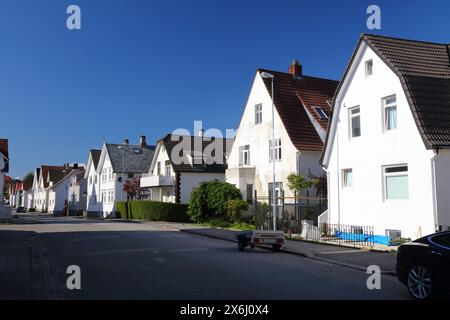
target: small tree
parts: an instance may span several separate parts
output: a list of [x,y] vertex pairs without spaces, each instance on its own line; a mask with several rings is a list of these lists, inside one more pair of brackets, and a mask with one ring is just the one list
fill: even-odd
[[138,177],[134,177],[125,181],[123,188],[123,191],[127,193],[127,199],[140,199],[141,192],[140,183],[140,178]]
[[28,173],[24,176],[22,180],[24,184],[25,183],[28,182],[32,182],[34,178],[34,174],[31,172]]
[[305,190],[310,188],[316,185],[319,182],[315,179],[307,179],[303,176],[299,174],[292,173],[287,177],[288,183],[288,188],[292,191],[296,192],[298,196],[302,190]]

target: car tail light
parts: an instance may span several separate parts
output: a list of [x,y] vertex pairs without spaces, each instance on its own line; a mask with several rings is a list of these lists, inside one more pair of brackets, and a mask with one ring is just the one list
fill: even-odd
[[279,243],[283,243],[283,240],[281,239],[277,239],[276,242]]
[[257,238],[255,239],[254,240],[255,243],[259,243],[260,241],[261,240]]

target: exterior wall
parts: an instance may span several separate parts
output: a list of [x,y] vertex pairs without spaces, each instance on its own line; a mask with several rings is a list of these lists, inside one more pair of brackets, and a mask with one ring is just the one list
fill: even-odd
[[436,204],[437,213],[436,211],[437,225],[441,226],[442,230],[450,230],[450,199],[449,195],[450,185],[450,150],[440,150],[436,156],[435,161],[436,193]]
[[72,185],[69,187],[68,192],[69,207],[69,211],[73,213],[77,213],[85,211],[86,209],[87,198],[85,193],[87,190],[87,181],[88,180],[84,179],[78,184],[74,184],[72,181]]
[[194,189],[198,187],[201,182],[218,180],[219,181],[225,181],[225,174],[221,173],[190,173],[184,172],[180,174],[180,203],[188,203],[190,199],[191,194]]
[[[0,199],[0,206],[3,205],[4,201],[4,192],[3,194],[4,188],[4,178],[5,174],[2,172],[0,172],[0,190],[1,194]],[[0,171],[3,170],[5,164],[4,159],[2,155],[0,155]]]
[[[155,201],[171,202],[174,203],[176,202],[175,193],[175,189],[174,185],[172,186],[160,186],[150,187],[151,193],[150,200]],[[155,158],[149,170],[149,175],[153,176],[157,176],[157,167],[158,162],[161,163],[161,176],[166,176],[165,163],[167,161],[169,161],[169,156],[167,152],[162,143],[160,143],[160,147],[157,154],[155,154]],[[175,178],[175,174],[172,165],[170,169],[170,175],[168,176]]]
[[[115,208],[116,194],[119,189],[116,182],[118,177],[113,173],[110,180],[107,174],[106,180],[102,180],[101,175],[102,170],[106,169],[107,170],[112,169],[112,165],[109,158],[108,154],[106,154],[106,157],[102,167],[98,169],[99,177],[99,181],[100,187],[99,189],[100,193],[97,197],[98,201],[101,202],[100,209],[104,217],[110,216],[114,214]],[[110,200],[107,193],[112,191],[114,193],[112,199]],[[118,201],[124,200],[119,194]],[[106,198],[104,193],[104,192],[106,192]]]
[[68,190],[71,183],[70,177],[66,177],[63,181],[59,182],[57,186],[49,189],[48,194],[48,213],[63,213],[65,207],[68,200]]
[[[231,153],[228,160],[228,169],[226,172],[226,181],[235,185],[240,189],[244,198],[248,197],[247,196],[246,184],[253,184],[253,190],[256,189],[258,196],[269,196],[268,184],[272,182],[272,162],[269,161],[269,141],[272,140],[272,103],[271,98],[260,75],[257,74],[254,81],[235,139]],[[320,152],[308,153],[299,152],[292,143],[276,110],[275,111],[275,139],[281,139],[282,157],[281,161],[276,161],[275,165],[276,181],[282,182],[286,197],[290,197],[294,194],[287,188],[287,176],[291,173],[300,173],[307,177],[309,167],[314,173],[323,171],[319,165]],[[239,148],[245,145],[250,145],[250,166],[239,167]],[[255,125],[255,105],[262,103],[262,123]]]
[[[330,139],[330,158],[328,166],[329,210],[330,222],[352,225],[374,226],[375,234],[385,235],[386,229],[401,230],[402,236],[413,239],[434,232],[433,189],[431,162],[434,152],[426,149],[417,128],[399,79],[379,58],[370,48],[365,48],[363,43],[360,54],[354,61],[356,68],[348,74],[349,86],[343,86],[338,97],[340,111],[335,112],[336,132]],[[385,200],[383,181],[383,165],[408,164],[409,200]],[[397,129],[384,132],[382,98],[393,95],[397,96]],[[350,140],[349,115],[348,108],[360,105],[361,123],[361,136]],[[342,169],[353,169],[353,187],[342,188]],[[365,71],[365,61],[373,59],[373,75],[366,78]]]
[[102,211],[100,195],[101,195],[100,190],[100,176],[96,171],[92,162],[87,170],[86,187],[87,194],[86,203],[86,210],[89,214],[92,213],[96,214]]

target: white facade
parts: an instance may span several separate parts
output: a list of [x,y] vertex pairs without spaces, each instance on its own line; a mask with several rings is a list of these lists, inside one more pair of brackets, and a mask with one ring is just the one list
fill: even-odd
[[[446,150],[436,153],[432,150],[427,150],[415,122],[409,105],[399,79],[389,67],[362,41],[336,99],[335,108],[323,162],[328,174],[329,209],[328,214],[328,222],[350,225],[373,226],[376,235],[387,235],[387,230],[399,230],[402,237],[414,239],[434,232],[439,225],[450,227],[450,200],[447,194],[450,187],[450,151]],[[388,97],[394,97],[396,106],[396,124],[390,130],[385,109]],[[359,107],[360,136],[352,137],[352,125],[351,114],[357,114],[355,107]],[[366,74],[366,63],[372,62],[372,74]]]
[[[258,196],[268,197],[269,193],[269,185],[273,180],[273,171],[270,159],[270,148],[269,144],[272,139],[272,100],[261,76],[257,72],[239,126],[228,162],[228,168],[226,172],[226,181],[234,185],[240,189],[244,199],[251,199],[256,189]],[[315,151],[299,151],[293,144],[276,109],[275,110],[275,140],[281,139],[281,160],[275,160],[275,176],[276,183],[281,183],[286,197],[294,197],[293,193],[287,186],[287,176],[292,173],[298,173],[307,178],[309,171],[316,176],[321,176],[324,172],[319,163],[321,152]],[[249,164],[240,164],[240,147],[249,146]],[[260,123],[255,122],[255,109],[257,105],[262,105],[262,118]],[[251,191],[252,195],[247,194]]]
[[87,167],[85,173],[86,182],[87,186],[86,209],[88,215],[92,214],[96,214],[102,211],[101,203],[99,198],[100,192],[100,176],[97,172],[91,155],[90,154]]

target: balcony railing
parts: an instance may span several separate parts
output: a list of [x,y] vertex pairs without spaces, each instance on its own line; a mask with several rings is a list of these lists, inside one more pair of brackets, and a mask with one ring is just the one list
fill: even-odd
[[150,175],[146,174],[141,177],[141,181],[140,183],[141,187],[156,187],[169,186],[173,186],[175,182],[175,180],[173,176],[166,176]]

